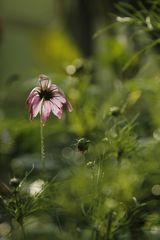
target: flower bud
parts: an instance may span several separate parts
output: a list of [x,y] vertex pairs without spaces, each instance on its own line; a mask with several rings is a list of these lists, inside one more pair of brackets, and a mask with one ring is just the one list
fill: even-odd
[[15,177],[9,180],[11,181],[9,183],[11,187],[15,187],[15,188],[19,186],[20,182],[18,178]]
[[120,108],[116,106],[114,106],[110,108],[110,115],[116,117],[120,115],[121,113]]
[[84,152],[88,150],[88,145],[89,147],[90,140],[84,139],[86,138],[83,138],[79,139],[77,143],[77,147],[80,152]]

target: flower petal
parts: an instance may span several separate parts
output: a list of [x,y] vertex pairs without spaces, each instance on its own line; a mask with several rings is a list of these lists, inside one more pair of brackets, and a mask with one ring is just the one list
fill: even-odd
[[50,115],[51,111],[52,110],[50,101],[43,101],[42,111],[41,115],[42,119],[44,122],[47,121]]
[[30,118],[31,120],[37,116],[37,114],[41,112],[41,111],[43,100],[40,100],[40,98],[35,98],[35,99],[31,107],[30,112]]
[[30,102],[35,95],[38,95],[39,89],[40,91],[39,87],[35,87],[30,93],[26,101],[27,104],[29,105]]
[[36,98],[40,99],[39,98],[39,94],[38,93],[34,93],[33,95],[32,93],[32,97],[31,95],[27,100],[27,104],[29,108],[29,110],[32,106],[32,105]]
[[62,108],[63,106],[63,105],[60,101],[53,97],[50,101],[59,108]]
[[58,101],[64,104],[66,103],[66,98],[57,93],[56,94],[55,96],[54,94],[54,98]]
[[58,85],[52,84],[51,83],[50,89],[51,91],[56,92],[57,91],[58,93],[59,90],[57,86]]
[[61,111],[63,110],[59,108],[53,103],[52,102],[51,106],[53,114],[58,118],[61,119],[63,111]]
[[39,77],[39,83],[42,90],[44,90],[51,87],[51,85],[52,85],[50,80],[49,80],[48,76],[41,74]]

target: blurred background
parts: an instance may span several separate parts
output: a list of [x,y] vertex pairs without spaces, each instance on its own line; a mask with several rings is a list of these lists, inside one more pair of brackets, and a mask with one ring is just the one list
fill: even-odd
[[[92,239],[99,239],[103,240],[104,224],[112,209],[116,209],[117,215],[114,225],[112,238],[105,239],[154,239],[160,239],[159,203],[160,189],[159,171],[160,117],[159,113],[160,103],[159,42],[160,32],[159,1],[105,0],[67,0],[63,1],[53,0],[0,0],[0,159],[0,180],[8,184],[11,177],[17,177],[22,179],[27,171],[30,171],[34,163],[34,170],[28,180],[28,187],[39,178],[40,162],[40,128],[39,117],[30,122],[26,101],[28,95],[32,88],[36,86],[39,74],[43,73],[49,76],[55,84],[59,85],[68,97],[74,108],[72,114],[64,113],[62,120],[58,120],[52,115],[45,127],[45,139],[46,163],[48,178],[51,179],[57,175],[61,182],[69,176],[69,182],[60,188],[59,198],[55,198],[64,208],[69,209],[67,212],[60,210],[57,214],[60,219],[60,225],[55,212],[45,213],[33,216],[25,221],[29,239],[62,239],[66,240],[79,239],[85,240]],[[87,193],[91,191],[94,185],[88,183],[88,174],[82,163],[84,157],[77,149],[77,141],[82,138],[90,139],[93,144],[89,153],[88,161],[96,162],[103,151],[105,158],[104,173],[111,173],[102,180],[101,191],[105,203],[101,210],[96,208],[90,219],[82,205],[89,205],[93,197],[87,198]],[[124,114],[122,117],[126,124],[136,118],[132,139],[130,129],[122,131],[118,141],[108,120],[117,110]],[[117,226],[121,220],[132,213],[132,197],[139,198],[139,203],[152,202],[147,209],[135,210],[135,215],[125,229],[125,223],[121,232]],[[128,153],[123,156],[124,164],[118,176],[115,167],[114,157],[119,151],[118,146],[120,140]],[[4,215],[0,213],[0,238],[7,239],[7,234],[4,230],[8,225]],[[99,238],[90,234],[90,225],[101,233]],[[139,225],[141,229],[135,237],[133,229]],[[135,140],[141,150],[138,154],[134,148]],[[112,146],[105,140],[110,137],[113,142]],[[128,209],[126,213],[120,203],[125,204]],[[113,125],[123,119],[112,120]],[[102,138],[106,141],[106,145],[102,147]],[[78,185],[81,189],[76,194]],[[128,154],[131,150],[131,159]],[[117,180],[119,185],[114,186]],[[72,207],[71,201],[75,202]],[[58,230],[61,224],[62,229]],[[139,219],[138,224],[135,219]],[[18,235],[16,239],[21,239]]]
[[[127,46],[127,40],[126,36],[120,33],[117,39],[114,35],[119,33],[114,33],[114,29],[106,33],[106,27],[110,26],[115,19],[111,16],[115,8],[114,4],[106,1],[99,2],[97,1],[89,2],[84,0],[72,1],[71,0],[62,2],[49,0],[43,1],[39,0],[29,1],[6,1],[1,0],[0,5],[1,16],[0,21],[0,47],[1,95],[0,108],[1,134],[1,162],[2,166],[1,179],[8,177],[15,174],[16,164],[20,164],[24,161],[30,167],[32,155],[39,152],[39,120],[37,119],[31,123],[28,119],[28,111],[26,105],[26,99],[30,91],[37,83],[39,74],[43,73],[47,75],[57,84],[62,88],[72,103],[74,110],[71,115],[66,115],[61,122],[52,117],[49,121],[46,128],[46,145],[52,154],[56,154],[60,145],[60,152],[67,143],[69,147],[78,138],[90,134],[97,124],[95,117],[100,104],[105,104],[104,99],[108,98],[113,87],[116,72],[113,68],[112,63],[120,55]],[[26,155],[30,155],[29,159],[24,160]],[[117,84],[121,84],[119,79],[116,78]],[[120,72],[120,66],[117,66]],[[101,112],[99,116],[101,119]]]

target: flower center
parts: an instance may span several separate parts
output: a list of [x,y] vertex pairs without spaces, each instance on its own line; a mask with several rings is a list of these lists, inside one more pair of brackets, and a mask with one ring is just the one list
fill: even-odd
[[41,90],[40,94],[39,92],[40,99],[49,100],[53,97],[53,95],[52,91],[45,90]]

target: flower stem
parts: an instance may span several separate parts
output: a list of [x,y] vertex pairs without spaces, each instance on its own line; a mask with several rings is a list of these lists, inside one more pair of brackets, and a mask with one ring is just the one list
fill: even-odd
[[108,237],[105,239],[110,240],[110,235],[111,231],[112,223],[113,212],[110,212],[108,216],[108,220],[107,231],[106,237]]
[[44,140],[44,124],[41,118],[40,120],[40,130],[41,144],[41,160],[42,174],[44,177],[45,169],[45,155]]
[[20,223],[22,235],[24,240],[26,240],[26,235],[23,222],[21,223]]

